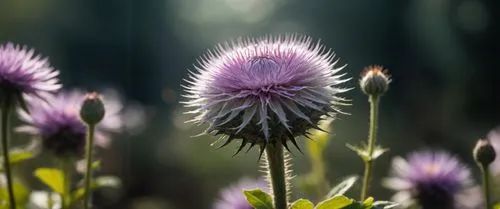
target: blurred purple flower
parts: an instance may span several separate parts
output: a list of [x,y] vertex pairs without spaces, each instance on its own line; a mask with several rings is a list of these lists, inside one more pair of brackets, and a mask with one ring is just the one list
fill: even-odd
[[[80,120],[79,111],[83,101],[85,94],[77,90],[66,92],[61,92],[45,100],[37,99],[30,100],[28,104],[29,106],[30,114],[20,110],[18,112],[21,119],[29,125],[18,126],[16,131],[31,134],[41,139],[42,148],[53,151],[57,155],[62,155],[79,156],[83,153],[85,145],[85,137],[86,129],[84,123]],[[122,129],[122,121],[123,119],[121,114],[123,107],[121,103],[116,96],[104,93],[103,100],[105,106],[106,112],[104,119],[96,126],[95,139],[95,145],[103,147],[109,146],[110,141],[110,134],[118,132]]]
[[259,180],[255,181],[248,178],[243,178],[236,184],[222,190],[220,194],[220,199],[216,201],[213,208],[216,209],[254,209],[250,206],[243,193],[244,190],[260,189],[263,191],[268,192],[268,187],[267,183],[263,180]]
[[242,146],[247,143],[261,145],[278,142],[285,143],[289,140],[295,141],[294,137],[304,135],[308,129],[316,127],[318,122],[325,115],[333,116],[337,112],[341,112],[337,106],[347,101],[337,95],[348,90],[337,86],[350,79],[341,79],[346,74],[338,74],[344,67],[334,68],[337,61],[333,62],[334,54],[319,43],[314,43],[311,38],[304,36],[297,36],[273,37],[269,36],[255,39],[240,39],[236,42],[221,45],[201,58],[195,72],[191,72],[185,88],[187,93],[186,107],[195,108],[190,113],[198,115],[191,121],[200,124],[206,123],[210,124],[207,133],[221,134],[229,136],[229,142],[234,139],[242,139]]
[[468,168],[461,164],[458,159],[445,152],[438,152],[424,151],[411,154],[407,160],[397,156],[393,161],[391,173],[392,177],[385,179],[383,183],[386,187],[397,192],[393,197],[394,201],[400,203],[404,206],[408,206],[414,204],[420,205],[422,209],[443,209],[472,208],[480,208],[482,201],[481,190],[475,185]]
[[500,175],[500,128],[496,128],[489,132],[487,137],[495,150],[497,155],[494,161],[490,166],[491,173],[496,176]]
[[0,45],[0,90],[5,91],[13,91],[9,93],[22,94],[34,97],[45,97],[48,93],[56,91],[61,88],[62,85],[58,83],[59,81],[56,76],[60,73],[52,67],[51,67],[47,58],[42,59],[40,55],[36,55],[34,50],[11,43]]

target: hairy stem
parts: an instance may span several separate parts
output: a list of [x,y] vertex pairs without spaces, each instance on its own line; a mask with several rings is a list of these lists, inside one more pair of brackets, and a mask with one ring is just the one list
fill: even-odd
[[482,174],[482,181],[484,194],[485,200],[485,204],[487,209],[492,209],[491,195],[490,188],[489,173],[489,169],[488,165],[479,164],[480,169]]
[[266,156],[269,176],[273,194],[275,209],[287,209],[287,189],[285,165],[285,161],[283,147],[281,144],[271,144],[266,147]]
[[89,209],[90,201],[91,188],[92,172],[92,155],[94,139],[95,125],[89,124],[87,124],[87,129],[86,150],[85,158],[86,162],[86,169],[84,183],[85,192],[83,202],[84,200],[84,209]]
[[377,127],[378,117],[379,96],[370,95],[369,99],[370,105],[370,123],[368,143],[368,152],[369,158],[365,160],[365,168],[362,188],[361,193],[361,200],[363,200],[368,196],[371,179],[372,175],[373,165],[373,161],[372,157],[375,150],[376,140]]
[[4,168],[6,179],[7,189],[9,200],[9,205],[10,209],[15,209],[16,205],[13,187],[12,171],[11,171],[9,155],[9,141],[11,129],[10,119],[10,115],[13,107],[13,100],[12,96],[7,94],[2,100],[1,113],[1,139]]

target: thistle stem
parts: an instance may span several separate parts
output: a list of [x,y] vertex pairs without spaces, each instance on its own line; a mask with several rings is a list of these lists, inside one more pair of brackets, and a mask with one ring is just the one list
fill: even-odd
[[2,98],[3,102],[1,108],[1,139],[4,168],[6,178],[7,190],[9,198],[9,203],[10,209],[16,209],[16,205],[13,187],[12,171],[11,171],[9,155],[9,141],[11,129],[10,118],[10,114],[12,110],[13,106],[12,96],[6,93],[5,98]]
[[84,200],[84,209],[89,209],[90,201],[91,186],[92,172],[92,155],[94,139],[95,125],[93,124],[87,124],[87,129],[86,150],[86,158],[85,156],[86,164],[86,169],[84,183],[85,192],[83,202]]
[[62,209],[69,209],[69,205],[71,204],[71,185],[72,179],[71,181],[72,175],[72,165],[71,160],[67,159],[61,159],[61,167],[63,174],[64,181],[63,190],[64,188],[62,195],[61,193]]
[[361,201],[365,199],[368,196],[370,183],[372,175],[373,165],[373,161],[372,157],[375,150],[376,141],[377,125],[378,119],[379,97],[375,95],[369,95],[370,109],[370,123],[368,143],[368,152],[369,158],[365,160],[365,168],[362,188],[361,193]]
[[493,208],[492,206],[491,197],[489,177],[489,169],[488,165],[479,164],[480,169],[482,174],[482,181],[484,194],[485,200],[485,204],[487,209],[491,209]]
[[269,179],[272,187],[275,209],[287,209],[287,192],[286,179],[285,166],[284,153],[283,148],[281,144],[271,144],[266,147],[266,156],[269,175],[270,179]]

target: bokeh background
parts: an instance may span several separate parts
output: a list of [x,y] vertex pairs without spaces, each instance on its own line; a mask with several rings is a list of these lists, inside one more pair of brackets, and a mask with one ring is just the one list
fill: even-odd
[[[377,162],[375,180],[387,175],[390,159],[396,155],[405,155],[413,150],[431,147],[451,151],[472,166],[471,149],[476,139],[486,135],[489,130],[500,124],[500,112],[498,59],[500,55],[499,13],[494,11],[496,1],[478,0],[401,0],[383,1],[352,0],[86,0],[18,0],[14,1],[0,1],[0,42],[10,41],[35,47],[41,54],[48,56],[55,67],[61,70],[61,76],[65,86],[89,89],[115,88],[132,104],[141,104],[145,112],[145,125],[141,130],[116,137],[111,148],[101,153],[104,168],[101,173],[117,175],[123,179],[124,187],[120,190],[101,191],[95,198],[101,208],[160,209],[209,209],[218,195],[218,190],[236,181],[243,176],[258,177],[257,150],[232,157],[236,145],[217,150],[209,145],[216,138],[208,136],[191,138],[203,129],[183,123],[187,118],[180,103],[182,80],[197,58],[217,43],[243,36],[295,33],[305,34],[313,37],[335,51],[352,79],[348,85],[357,88],[344,95],[354,104],[345,108],[351,115],[342,115],[334,122],[332,138],[326,155],[329,181],[334,182],[349,174],[362,172],[362,164],[358,157],[344,146],[347,142],[355,145],[366,138],[368,127],[368,101],[357,87],[360,71],[365,65],[380,64],[388,69],[394,78],[390,90],[382,99],[379,143],[392,149]],[[296,174],[306,173],[309,169],[306,156],[296,152],[294,161]],[[373,190],[377,199],[389,198],[391,193],[375,181]]]

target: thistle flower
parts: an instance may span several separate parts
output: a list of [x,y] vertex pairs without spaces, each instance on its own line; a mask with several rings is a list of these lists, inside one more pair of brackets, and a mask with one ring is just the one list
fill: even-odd
[[244,190],[259,189],[264,191],[268,191],[268,187],[266,182],[262,180],[251,180],[247,178],[243,178],[237,183],[227,188],[222,190],[220,194],[220,199],[215,202],[213,209],[254,209],[250,206],[243,193]]
[[18,101],[19,102],[23,102],[19,96],[24,95],[43,98],[48,94],[61,88],[61,84],[58,83],[59,81],[56,76],[58,76],[59,72],[50,66],[48,59],[42,59],[40,55],[36,55],[34,50],[11,43],[0,45],[0,91],[3,100],[5,96],[16,96]]
[[256,39],[240,39],[230,44],[224,44],[202,57],[195,72],[191,72],[185,88],[187,93],[185,105],[195,109],[189,112],[197,116],[191,121],[200,124],[210,124],[205,133],[221,134],[229,139],[223,146],[236,139],[242,139],[240,150],[247,144],[261,146],[261,152],[267,144],[282,143],[285,147],[288,140],[296,145],[295,137],[307,134],[307,130],[311,128],[317,128],[317,123],[325,116],[331,116],[340,111],[337,106],[347,101],[337,95],[348,90],[337,86],[350,79],[341,79],[346,74],[338,74],[345,66],[335,68],[337,61],[333,62],[334,56],[330,50],[325,52],[325,47],[319,43],[314,44],[311,38],[307,37],[288,36],[280,37],[263,37]]
[[[16,131],[31,134],[39,138],[43,148],[51,151],[57,156],[63,157],[72,156],[78,157],[82,155],[85,147],[85,136],[86,130],[85,125],[80,119],[80,111],[82,103],[85,97],[84,93],[76,90],[67,92],[61,92],[45,101],[44,100],[36,99],[29,101],[29,105],[30,115],[23,111],[18,111],[20,118],[28,125],[19,126]],[[103,97],[103,102],[106,110],[106,114],[101,122],[96,127],[95,140],[96,146],[107,147],[110,142],[110,134],[120,131],[122,124],[122,116],[121,118],[122,104],[114,97],[111,95]]]
[[408,206],[414,204],[418,204],[424,209],[478,208],[482,201],[480,188],[475,186],[469,170],[454,157],[445,152],[435,152],[425,151],[411,154],[407,160],[397,156],[393,161],[391,173],[392,177],[385,179],[383,183],[386,187],[397,192],[393,197],[393,200],[400,203],[404,206]]

